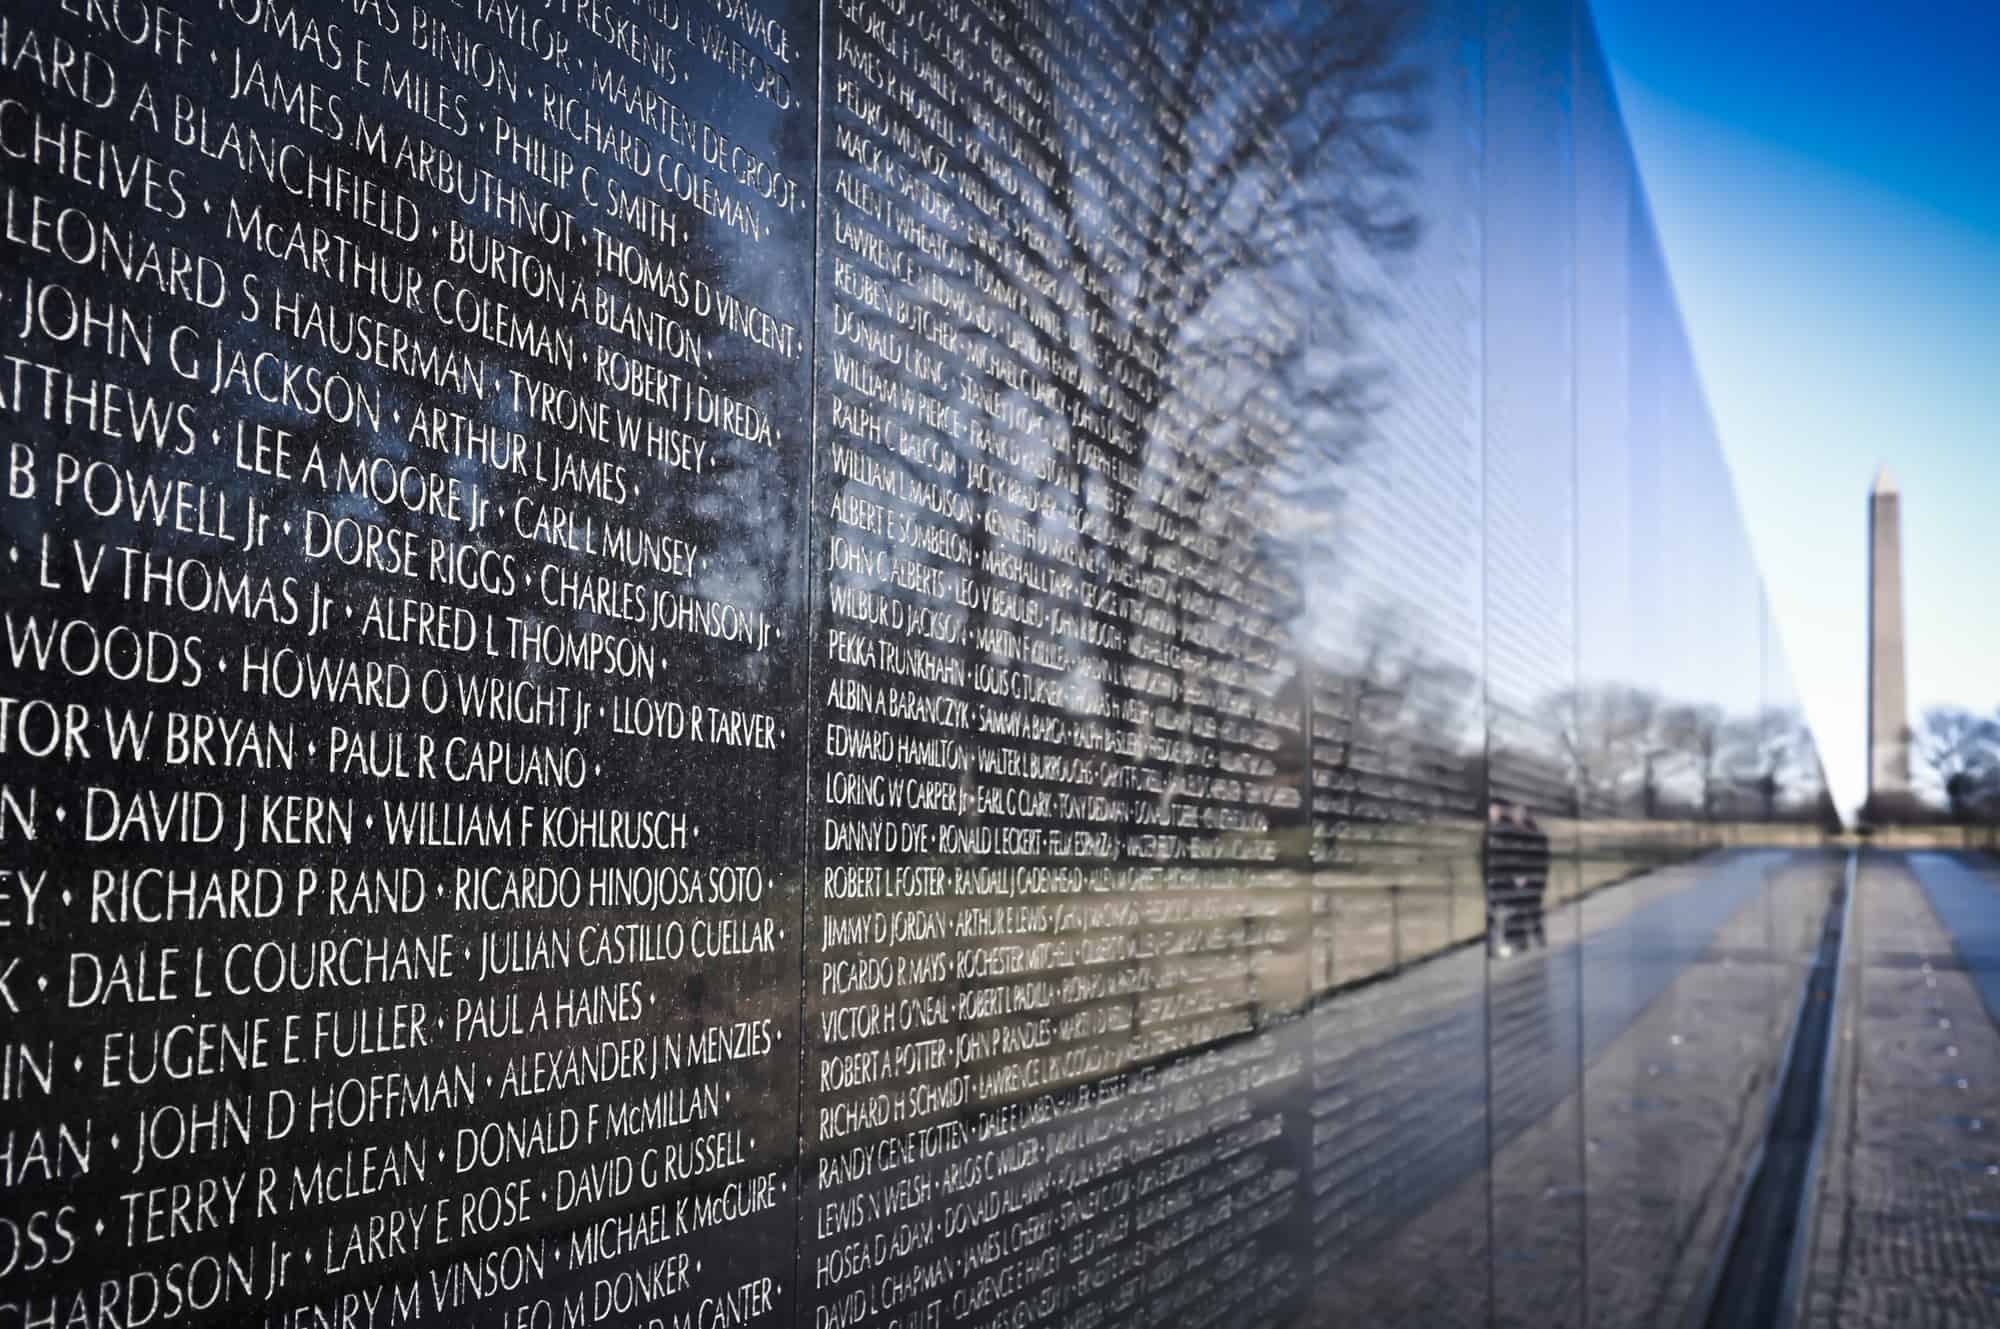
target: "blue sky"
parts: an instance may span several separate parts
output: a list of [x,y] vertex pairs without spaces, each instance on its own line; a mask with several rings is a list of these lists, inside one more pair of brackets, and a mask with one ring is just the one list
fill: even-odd
[[1912,718],[1930,703],[2000,708],[2000,173],[1991,135],[2000,118],[2000,14],[1991,0],[1898,4],[1721,0],[1591,0],[1691,338],[1788,650],[1839,803],[1850,811],[1864,795],[1866,497],[1878,465],[1888,463],[1903,493]]

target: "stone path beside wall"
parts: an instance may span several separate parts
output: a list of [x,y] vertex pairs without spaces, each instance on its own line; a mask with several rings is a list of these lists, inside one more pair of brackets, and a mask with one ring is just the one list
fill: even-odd
[[[1581,932],[1583,1012],[1624,1010],[1629,1021],[1617,1029],[1577,1030],[1570,1002],[1570,1050],[1526,1047],[1508,1035],[1538,984],[1522,982],[1521,960],[1496,965],[1488,1016],[1493,1024],[1496,1155],[1367,1252],[1322,1271],[1312,1324],[1422,1324],[1428,1326],[1676,1326],[1696,1298],[1726,1225],[1739,1180],[1762,1135],[1770,1094],[1831,885],[1842,868],[1837,854],[1764,859],[1765,882],[1715,927],[1700,892],[1721,888],[1723,878],[1692,883],[1683,868],[1605,892],[1549,930],[1557,946]],[[1542,1084],[1543,1103],[1526,1126],[1505,1127],[1508,1099],[1531,1096],[1536,1076],[1574,1079],[1578,1046],[1588,1051],[1580,1090]],[[1617,926],[1645,906],[1643,929]],[[1430,1269],[1432,1277],[1412,1280],[1411,1269]],[[1573,950],[1549,962],[1576,964]]]
[[2000,919],[2000,882],[1944,855],[1864,856],[1844,969],[1832,1113],[1824,1143],[1802,1321],[1813,1329],[1874,1329],[1878,1326],[1985,1329],[2000,1323],[2000,1033],[1927,889],[1952,892],[1962,904],[1968,890],[1982,885],[1991,892],[1989,919]]

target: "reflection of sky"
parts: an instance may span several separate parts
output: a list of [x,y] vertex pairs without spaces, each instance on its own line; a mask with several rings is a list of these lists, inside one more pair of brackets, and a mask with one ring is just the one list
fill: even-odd
[[1792,699],[1782,666],[1770,667],[1757,568],[1607,77],[1591,58],[1549,65],[1546,53],[1563,50],[1563,30],[1488,30],[1483,81],[1458,58],[1452,23],[1439,17],[1418,53],[1427,70],[1427,130],[1413,146],[1409,188],[1425,223],[1419,250],[1362,270],[1364,286],[1388,292],[1388,312],[1366,326],[1366,351],[1389,368],[1368,443],[1341,465],[1328,554],[1310,577],[1305,638],[1325,666],[1357,667],[1391,635],[1398,650],[1482,669],[1485,695],[1507,714],[1505,744],[1550,695],[1569,686],[1642,689],[1669,704],[1698,704],[1737,720]]
[[1314,651],[1330,665],[1353,666],[1376,644],[1358,624],[1393,625],[1401,646],[1427,661],[1476,671],[1480,661],[1481,608],[1479,323],[1478,88],[1475,71],[1458,46],[1468,19],[1463,6],[1439,5],[1414,44],[1413,58],[1425,71],[1426,128],[1407,145],[1413,173],[1406,187],[1423,229],[1417,250],[1378,261],[1347,249],[1339,255],[1365,290],[1389,292],[1388,311],[1365,324],[1365,343],[1375,365],[1385,369],[1368,443],[1357,449],[1338,480],[1346,494],[1337,511],[1337,556],[1311,580],[1318,602],[1307,632]]
[[[1533,54],[1562,40],[1542,33],[1521,48],[1511,27],[1493,36],[1486,131],[1488,354],[1486,392],[1489,686],[1505,692],[1508,652],[1492,649],[1529,587],[1543,592],[1527,616],[1558,653],[1513,650],[1535,681],[1574,671],[1585,688],[1635,687],[1671,702],[1713,706],[1732,717],[1752,716],[1764,703],[1762,602],[1755,565],[1678,308],[1607,80],[1588,50],[1573,70],[1534,79]],[[1530,539],[1524,525],[1556,527],[1564,539]],[[1553,602],[1575,595],[1575,619]],[[1574,521],[1574,569],[1564,547]],[[1571,183],[1577,190],[1573,210],[1563,207]]]
[[1800,691],[1814,722],[1838,801],[1851,808],[1864,792],[1865,496],[1877,464],[1888,460],[1902,486],[1912,709],[1947,700],[1989,709],[2000,701],[2000,611],[1989,588],[2000,559],[2000,368],[2000,184],[1991,171],[1990,133],[2000,114],[1991,0],[1940,0],[1913,9],[1843,0],[1758,6],[1732,0],[1592,0],[1705,383],[1733,468]]

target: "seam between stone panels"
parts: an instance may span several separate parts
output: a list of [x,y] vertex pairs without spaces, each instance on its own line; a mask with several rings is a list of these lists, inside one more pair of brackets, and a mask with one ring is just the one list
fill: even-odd
[[809,302],[807,344],[807,439],[802,518],[804,641],[804,694],[800,714],[802,769],[798,810],[799,852],[799,963],[796,1007],[798,1073],[795,1086],[795,1153],[797,1176],[794,1194],[793,1262],[793,1326],[797,1329],[807,1322],[805,1240],[809,1172],[806,1149],[806,1091],[808,1083],[808,1003],[812,837],[811,830],[815,658],[811,646],[819,629],[818,543],[814,537],[819,434],[818,418],[820,368],[817,333],[821,325],[821,228],[824,145],[827,3],[816,0],[812,200],[808,262]]

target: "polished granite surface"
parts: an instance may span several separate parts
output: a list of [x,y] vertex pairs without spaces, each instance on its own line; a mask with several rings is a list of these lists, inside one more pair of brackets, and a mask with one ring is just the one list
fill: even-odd
[[71,0],[0,8],[0,411],[7,575],[0,583],[0,1325],[908,1326],[1670,1323],[1691,1304],[1835,874],[1814,847],[1828,806],[1589,24],[1560,3],[838,3]]

